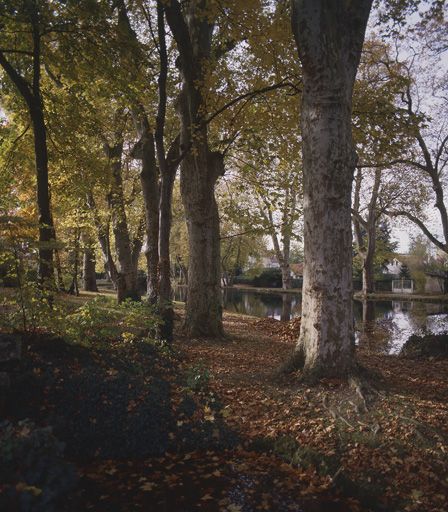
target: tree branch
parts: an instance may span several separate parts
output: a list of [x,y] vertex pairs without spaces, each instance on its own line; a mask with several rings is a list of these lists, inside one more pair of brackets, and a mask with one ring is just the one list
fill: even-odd
[[439,248],[444,252],[448,252],[448,245],[441,242],[431,233],[422,221],[410,213],[405,211],[400,210],[398,211],[385,211],[386,214],[392,217],[402,216],[407,218],[417,225],[421,230],[434,245]]

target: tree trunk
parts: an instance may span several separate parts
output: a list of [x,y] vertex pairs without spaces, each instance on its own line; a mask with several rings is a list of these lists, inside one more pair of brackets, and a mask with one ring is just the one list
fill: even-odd
[[79,245],[80,238],[80,232],[79,227],[75,229],[73,249],[71,254],[72,274],[72,280],[68,292],[69,294],[79,296],[78,274],[79,272],[79,254],[80,244]]
[[288,321],[291,319],[292,309],[292,296],[289,294],[284,293],[283,295],[282,293],[282,303],[281,320],[284,321]]
[[126,299],[140,300],[141,296],[138,287],[137,272],[137,268],[133,254],[126,216],[123,190],[122,175],[121,176],[123,141],[118,141],[112,146],[107,145],[105,149],[110,162],[111,170],[111,190],[108,196],[108,200],[112,215],[113,230],[119,265],[117,280],[117,301],[121,302]]
[[39,242],[38,281],[43,288],[54,289],[53,248],[53,223],[51,214],[48,169],[47,134],[40,86],[41,66],[41,36],[39,7],[37,2],[27,2],[23,7],[31,27],[32,41],[32,78],[31,85],[6,58],[2,50],[0,50],[0,64],[17,88],[27,105],[33,128],[36,172],[39,233]]
[[39,216],[39,262],[38,275],[39,281],[44,288],[54,288],[53,253],[53,223],[51,213],[48,174],[48,159],[46,135],[46,128],[42,110],[40,105],[35,105],[31,111],[31,117],[33,126],[37,184],[37,200]]
[[295,363],[303,367],[305,376],[312,379],[324,376],[346,376],[354,367],[354,337],[352,291],[351,187],[356,160],[351,130],[351,111],[353,86],[372,1],[364,0],[357,2],[306,0],[293,0],[292,25],[303,69],[303,90],[301,122],[303,142],[304,188],[304,276],[301,333],[295,351]]
[[363,263],[362,280],[362,291],[363,295],[374,293],[375,289],[374,270],[374,256],[376,243],[376,239],[375,226],[373,226],[373,235],[371,232],[368,236],[368,245],[367,252],[364,259]]
[[55,247],[54,253],[55,257],[55,264],[57,280],[57,287],[60,292],[64,292],[65,290],[61,261],[59,248]]
[[221,337],[223,333],[222,320],[220,250],[219,221],[218,210],[214,195],[215,179],[211,180],[206,176],[210,168],[204,156],[209,148],[202,148],[203,161],[190,154],[185,157],[181,167],[181,189],[187,224],[189,239],[189,251],[188,284],[185,327],[190,336],[198,336]]
[[185,213],[189,237],[189,253],[188,286],[185,325],[186,332],[192,336],[219,337],[223,335],[220,277],[220,243],[218,210],[214,194],[215,184],[218,178],[224,172],[223,156],[209,149],[206,117],[207,113],[207,104],[202,85],[207,83],[211,63],[211,48],[213,29],[213,22],[204,15],[204,8],[210,7],[206,1],[187,3],[183,10],[178,0],[173,0],[165,5],[166,17],[176,42],[180,57],[178,61],[182,80],[182,87],[178,100],[178,108],[181,125],[180,148],[185,154],[181,164],[181,192]]
[[141,155],[134,155],[141,158],[142,162],[142,167],[140,177],[144,201],[144,205],[146,224],[146,247],[145,251],[147,274],[147,295],[150,303],[155,304],[158,298],[159,278],[159,174],[156,164],[154,142],[154,138],[149,126],[147,118],[142,108],[138,115],[136,123],[140,139],[138,143],[140,146]]
[[282,278],[282,288],[285,289],[291,289],[292,287],[292,283],[291,272],[289,263],[290,262],[286,263],[285,260],[281,266]]
[[173,189],[177,166],[173,164],[174,155],[178,153],[179,139],[176,138],[168,153],[167,164],[161,176],[160,211],[159,238],[159,307],[163,322],[161,329],[161,337],[171,342],[173,335],[173,330],[174,314],[171,297],[172,293],[170,263],[170,237],[172,221],[172,199]]
[[84,233],[82,234],[83,250],[83,291],[97,292],[98,290],[96,280],[96,263],[95,252],[93,244],[89,237]]
[[275,224],[272,212],[269,203],[265,202],[266,212],[265,214],[260,206],[260,211],[262,215],[268,223],[275,254],[280,266],[282,277],[282,289],[290,289],[292,286],[290,264],[290,244],[291,240],[290,231],[288,224],[288,219],[286,219],[284,213],[282,225],[282,242],[283,248],[281,248],[275,229]]

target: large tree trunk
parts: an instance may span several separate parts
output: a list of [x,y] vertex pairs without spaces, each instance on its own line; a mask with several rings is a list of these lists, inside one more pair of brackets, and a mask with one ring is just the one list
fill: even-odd
[[[186,216],[189,239],[189,253],[188,284],[185,327],[191,336],[200,336],[219,337],[223,335],[222,318],[222,302],[220,281],[221,275],[220,254],[219,217],[214,194],[215,179],[210,179],[207,175],[212,164],[206,162],[215,156],[206,148],[202,148],[202,162],[195,156],[189,154],[184,160],[181,167],[181,190]],[[196,179],[192,180],[193,175]]]
[[313,0],[293,0],[292,25],[303,69],[302,129],[304,174],[304,276],[301,333],[295,351],[295,363],[302,365],[305,375],[312,378],[324,376],[346,376],[354,367],[354,336],[352,296],[352,242],[351,219],[351,188],[356,159],[351,130],[351,111],[353,86],[372,0],[360,0],[356,2]]

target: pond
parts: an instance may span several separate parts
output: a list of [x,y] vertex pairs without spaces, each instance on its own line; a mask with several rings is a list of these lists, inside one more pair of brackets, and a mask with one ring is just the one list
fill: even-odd
[[[405,342],[413,334],[421,334],[425,332],[431,332],[435,333],[448,332],[448,303],[429,303],[418,301],[360,301],[354,300],[354,311],[356,331],[356,343],[369,350],[377,352],[398,353]],[[288,320],[301,314],[301,294],[274,292],[268,293],[242,290],[237,288],[228,288],[223,290],[223,299],[224,307],[227,311],[259,317],[269,317],[281,320]],[[174,295],[174,299],[178,301],[185,301],[186,293],[186,287],[176,287]]]

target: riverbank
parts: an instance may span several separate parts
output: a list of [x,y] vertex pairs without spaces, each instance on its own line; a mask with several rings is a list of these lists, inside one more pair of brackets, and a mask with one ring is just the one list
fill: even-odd
[[[356,291],[353,296],[355,300],[362,301],[362,300],[377,301],[409,301],[432,302],[448,302],[448,294],[419,294],[415,293],[411,294],[404,294],[384,292],[377,292],[365,295],[363,295],[360,291]],[[248,292],[264,294],[294,294],[292,295],[302,294],[302,289],[296,288],[289,289],[275,288],[262,288],[243,285],[235,285],[230,287],[224,287],[224,290],[229,289],[236,289],[243,292]]]
[[360,292],[354,292],[354,299],[358,301],[362,301],[366,300],[371,301],[411,301],[441,303],[448,302],[448,295],[438,294],[437,295],[431,294],[401,294],[397,293],[377,292],[365,295]]
[[303,289],[295,288],[288,289],[278,288],[266,288],[243,285],[236,284],[232,286],[224,287],[224,290],[229,289],[236,289],[240,291],[264,294],[268,294],[272,293],[279,294],[301,294]]

